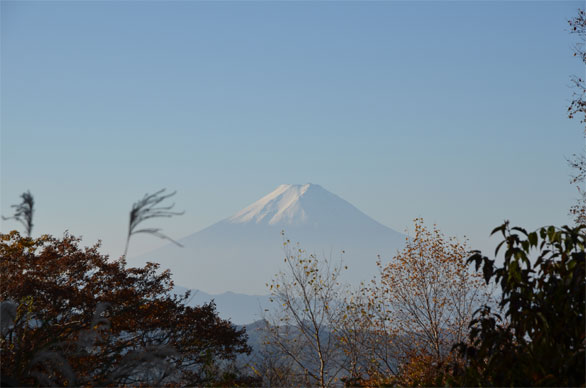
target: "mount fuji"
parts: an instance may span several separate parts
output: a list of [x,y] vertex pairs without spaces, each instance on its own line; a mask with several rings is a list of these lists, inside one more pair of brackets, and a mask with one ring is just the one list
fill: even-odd
[[175,284],[216,294],[229,291],[248,294],[267,294],[266,284],[283,268],[284,253],[282,232],[292,242],[298,242],[307,253],[313,253],[319,258],[326,258],[336,261],[341,257],[348,268],[342,277],[353,284],[371,279],[377,272],[376,262],[378,254],[384,259],[393,255],[404,246],[405,236],[377,222],[346,201],[316,184],[295,185],[283,184],[272,192],[230,217],[179,240],[183,248],[170,244],[145,255],[129,260],[129,265],[140,265],[148,261],[159,262],[162,268],[171,270]]

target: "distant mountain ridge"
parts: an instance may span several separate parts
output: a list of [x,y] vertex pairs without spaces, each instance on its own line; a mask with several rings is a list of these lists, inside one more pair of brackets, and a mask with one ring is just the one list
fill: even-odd
[[179,240],[184,248],[170,244],[145,255],[129,260],[130,265],[139,265],[147,261],[159,262],[162,268],[171,269],[175,283],[185,287],[203,290],[208,293],[219,294],[229,291],[240,293],[261,295],[267,293],[266,285],[282,267],[284,256],[282,230],[291,242],[300,242],[300,246],[310,253],[337,260],[344,250],[343,260],[349,268],[344,277],[352,283],[371,279],[376,272],[377,255],[388,258],[404,245],[405,236],[377,222],[346,201],[316,184],[300,185],[281,185],[272,192],[233,215],[202,230]]
[[[274,303],[270,303],[270,295],[250,295],[227,292],[220,294],[209,294],[200,290],[193,289],[187,304],[191,306],[199,306],[213,300],[216,305],[217,312],[221,318],[229,320],[233,323],[239,325],[249,324],[263,319],[263,313],[267,310],[271,310],[275,308]],[[176,286],[173,292],[179,294],[184,294],[188,289],[180,286]]]

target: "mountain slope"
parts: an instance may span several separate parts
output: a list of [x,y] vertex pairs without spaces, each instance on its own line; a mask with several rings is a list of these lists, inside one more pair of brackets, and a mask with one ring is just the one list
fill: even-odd
[[319,256],[338,260],[344,250],[344,262],[349,268],[345,275],[346,279],[354,283],[364,280],[369,280],[376,271],[377,254],[387,258],[403,246],[404,239],[403,235],[373,220],[346,201],[315,184],[300,185],[282,185],[272,192],[234,215],[180,240],[184,248],[170,244],[141,257],[128,261],[132,265],[153,261],[161,263],[162,268],[170,268],[176,284],[217,294],[229,291],[251,294],[265,294],[267,290],[265,285],[282,267],[284,256],[282,230],[291,242],[299,242],[302,248]]

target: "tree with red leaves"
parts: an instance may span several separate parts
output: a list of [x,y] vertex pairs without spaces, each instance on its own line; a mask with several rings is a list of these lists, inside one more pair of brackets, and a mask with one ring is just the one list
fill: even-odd
[[197,385],[218,383],[217,365],[232,360],[239,354],[250,352],[245,331],[218,317],[213,303],[193,308],[186,305],[190,293],[178,295],[172,293],[173,286],[170,271],[158,271],[158,264],[148,263],[144,268],[128,268],[124,259],[112,260],[98,252],[99,245],[83,249],[79,248],[79,239],[67,234],[61,239],[45,235],[37,239],[21,236],[17,231],[0,235],[0,277],[1,325],[0,348],[3,386],[41,385],[46,386],[86,385],[91,386],[130,385]]

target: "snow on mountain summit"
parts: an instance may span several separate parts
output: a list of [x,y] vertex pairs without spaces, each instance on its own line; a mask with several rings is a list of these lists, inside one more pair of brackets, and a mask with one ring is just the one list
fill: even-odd
[[319,185],[309,183],[302,185],[283,184],[279,186],[272,192],[237,213],[227,220],[231,223],[267,223],[270,225],[300,225],[306,222],[309,217],[305,208],[311,202],[322,202],[324,195],[335,196],[325,190]]

